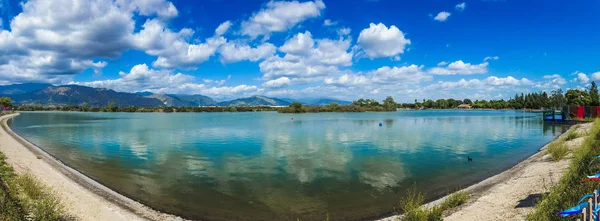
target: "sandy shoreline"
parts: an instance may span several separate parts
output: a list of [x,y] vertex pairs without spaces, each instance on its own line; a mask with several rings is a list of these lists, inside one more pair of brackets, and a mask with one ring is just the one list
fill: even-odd
[[[518,207],[519,203],[527,201],[527,197],[548,192],[551,188],[558,183],[564,172],[569,166],[572,157],[570,153],[564,160],[556,162],[549,159],[545,150],[549,144],[546,144],[536,153],[509,169],[466,188],[464,190],[468,191],[470,196],[467,204],[453,210],[443,219],[446,220],[454,221],[471,220],[526,220],[528,214],[533,210],[532,206]],[[577,148],[581,146],[593,123],[581,124],[581,127],[577,130],[581,137],[566,142],[570,149]],[[447,196],[424,205],[425,207],[430,208],[443,202]],[[378,220],[380,221],[392,221],[397,220],[399,215],[392,216]],[[567,131],[549,143],[563,138],[569,132]]]
[[14,133],[7,124],[8,119],[18,116],[18,114],[0,116],[0,123],[3,129],[0,132],[0,152],[5,153],[7,163],[13,167],[18,174],[29,173],[40,180],[44,184],[52,189],[61,200],[69,214],[79,220],[112,220],[116,221],[121,220],[182,220],[181,218],[171,215],[161,213],[116,192],[73,169],[67,166],[44,151]]

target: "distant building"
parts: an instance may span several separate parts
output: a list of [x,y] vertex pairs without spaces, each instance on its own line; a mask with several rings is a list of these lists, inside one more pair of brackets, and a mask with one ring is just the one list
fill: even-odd
[[459,109],[471,109],[471,105],[467,104],[462,104],[457,107]]

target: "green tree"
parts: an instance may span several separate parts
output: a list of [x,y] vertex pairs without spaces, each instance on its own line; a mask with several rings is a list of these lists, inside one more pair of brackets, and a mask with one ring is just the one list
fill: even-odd
[[295,113],[302,113],[303,111],[303,106],[302,104],[298,102],[295,102],[290,105],[290,107],[294,112]]
[[565,96],[567,101],[568,106],[569,105],[576,106],[586,106],[590,104],[591,102],[591,98],[588,92],[574,89],[572,89],[567,91]]
[[85,112],[87,112],[89,109],[88,103],[86,102],[85,101],[82,105],[81,110]]
[[463,104],[467,104],[471,105],[474,103],[469,99],[468,98],[463,100]]
[[383,102],[383,106],[386,111],[396,111],[397,105],[397,104],[391,96],[388,96]]
[[566,99],[562,90],[563,89],[559,89],[551,91],[550,101],[551,105],[555,108],[562,108],[566,103]]
[[109,112],[115,112],[117,111],[116,102],[112,101],[110,102],[109,102],[106,108],[106,111]]
[[591,87],[589,92],[591,100],[591,105],[594,106],[599,106],[600,104],[600,97],[598,93],[598,89],[596,84],[593,80],[591,83]]
[[7,107],[12,107],[12,102],[10,98],[8,97],[1,97],[0,100],[0,106]]

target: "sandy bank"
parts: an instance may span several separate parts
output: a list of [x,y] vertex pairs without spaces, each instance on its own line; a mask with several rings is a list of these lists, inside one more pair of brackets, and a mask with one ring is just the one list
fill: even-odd
[[[545,145],[540,151],[511,168],[501,173],[484,180],[465,189],[471,194],[467,204],[460,207],[452,211],[444,220],[451,221],[476,220],[526,220],[527,215],[532,211],[532,196],[544,193],[549,192],[552,187],[557,184],[565,171],[569,167],[571,156],[569,155],[563,160],[556,162],[550,159],[545,150],[548,145]],[[592,123],[583,124],[577,129],[581,137],[566,142],[570,149],[577,148],[581,146],[591,127]],[[441,203],[447,197],[444,197],[425,205],[425,207],[432,207]],[[379,221],[388,221],[397,220],[398,216],[394,216],[382,219]],[[568,133],[565,133],[556,139],[561,139]]]
[[113,221],[126,220],[181,220],[180,218],[158,212],[124,196],[102,185],[79,172],[65,165],[42,150],[14,133],[7,125],[7,120],[19,114],[0,116],[0,123],[3,129],[0,132],[0,152],[4,153],[7,157],[6,161],[13,167],[18,174],[29,173],[38,178],[41,182],[55,191],[57,196],[61,199],[68,213],[73,216],[78,220],[109,220]]

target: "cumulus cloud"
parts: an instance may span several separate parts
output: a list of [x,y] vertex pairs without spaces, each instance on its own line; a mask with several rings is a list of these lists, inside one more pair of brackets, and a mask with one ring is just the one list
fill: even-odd
[[547,75],[543,76],[543,79],[547,79],[543,82],[539,82],[534,85],[534,88],[543,89],[558,89],[562,87],[560,86],[567,83],[566,79],[562,77],[558,74],[554,74],[552,75]]
[[324,80],[325,84],[340,86],[359,86],[357,85],[368,86],[373,84],[382,85],[403,85],[419,83],[423,81],[427,81],[432,80],[432,76],[428,74],[423,70],[424,66],[413,65],[394,67],[385,66],[372,71],[367,72],[366,74],[358,73],[355,74],[349,73],[344,74],[337,77],[329,77]]
[[[13,18],[10,27],[10,31],[0,29],[0,80],[10,80],[14,82],[33,81],[44,81],[56,83],[63,83],[69,80],[72,76],[90,68],[99,74],[106,63],[98,60],[104,58],[113,59],[118,57],[125,51],[135,48],[136,44],[132,36],[135,25],[134,16],[154,16],[158,20],[165,21],[178,15],[177,10],[171,2],[163,0],[140,0],[128,1],[96,0],[90,1],[68,0],[30,0],[22,3],[22,12]],[[161,42],[153,42],[158,46]]]
[[163,0],[116,0],[116,4],[122,8],[124,8],[130,11],[137,11],[141,15],[147,16],[156,15],[161,18],[165,19],[169,19],[177,16],[178,12],[174,5],[170,2]]
[[450,17],[451,13],[444,11],[440,12],[434,17],[434,20],[442,22],[446,21],[449,17]]
[[120,72],[118,79],[86,82],[72,82],[75,84],[103,88],[109,88],[117,91],[134,92],[142,90],[142,89],[152,91],[158,90],[186,83],[195,80],[193,76],[181,74],[181,73],[174,74],[170,71],[166,70],[155,70],[151,69],[145,64],[140,64],[134,66],[128,73]]
[[491,76],[484,79],[473,79],[467,80],[463,79],[456,81],[441,81],[436,84],[431,85],[426,89],[442,89],[444,90],[457,88],[476,89],[490,89],[494,89],[494,87],[504,88],[509,86],[530,85],[535,84],[530,80],[526,78],[517,79],[511,76],[503,78],[501,77]]
[[588,76],[585,73],[579,72],[574,73],[576,74],[576,78],[573,79],[573,83],[574,82],[581,84],[587,84],[590,80]]
[[268,80],[276,79],[281,77],[298,78],[298,82],[314,80],[325,75],[339,72],[337,67],[351,66],[353,54],[350,50],[351,42],[349,38],[341,38],[337,40],[327,39],[313,39],[311,33],[307,31],[306,32],[297,34],[288,40],[278,49],[286,54],[283,57],[276,55],[269,58],[259,64],[260,69],[263,74],[263,79]]
[[404,33],[395,26],[393,25],[388,28],[387,26],[382,23],[377,24],[371,23],[369,28],[362,30],[357,41],[358,45],[366,55],[366,56],[370,58],[393,57],[403,53],[407,45],[411,43],[410,39],[406,39]]
[[456,5],[455,8],[457,11],[464,11],[466,7],[466,3],[464,2],[461,3]]
[[591,73],[592,80],[596,81],[600,80],[600,72],[596,72],[592,74]]
[[[133,35],[132,39],[134,44],[138,49],[143,50],[148,54],[158,56],[157,60],[152,65],[156,67],[169,68],[182,68],[193,69],[213,56],[219,47],[227,41],[224,37],[216,35],[207,39],[202,43],[193,44],[189,43],[189,39],[193,36],[194,32],[190,29],[182,28],[179,32],[175,32],[165,27],[165,25],[162,21],[155,19],[147,21],[140,32]],[[225,30],[221,24],[216,32]]]
[[276,79],[268,81],[264,83],[263,82],[263,87],[270,88],[280,88],[285,87],[290,85],[291,80],[287,77],[281,77]]
[[317,0],[299,3],[298,1],[271,1],[267,3],[265,8],[254,14],[247,20],[242,22],[242,27],[241,34],[255,38],[259,36],[264,36],[268,37],[272,32],[280,32],[288,30],[303,21],[312,18],[319,17],[325,8],[325,5],[322,0]]
[[[196,80],[194,76],[178,73],[174,73],[170,70],[157,70],[149,68],[146,64],[140,64],[133,67],[128,73],[122,72],[118,73],[120,77],[116,79],[85,82],[70,82],[70,84],[74,84],[93,87],[114,89],[112,90],[129,92],[148,91],[155,93],[170,94],[176,94],[180,93],[191,94],[201,94],[216,97],[214,98],[237,96],[246,96],[260,91],[261,89],[256,86],[248,85],[240,85],[232,87],[225,86],[221,86],[225,80],[217,81],[208,80],[204,84],[194,83]],[[211,86],[210,83],[214,83],[219,86]]]
[[220,60],[224,63],[232,63],[246,60],[254,62],[265,59],[272,56],[276,52],[277,48],[273,44],[267,43],[262,43],[256,47],[252,47],[244,43],[236,42],[229,42],[219,47]]
[[443,63],[437,64],[441,67],[436,67],[429,70],[429,73],[436,75],[455,75],[459,74],[462,75],[479,74],[483,74],[487,73],[487,68],[489,64],[488,62],[484,62],[480,64],[476,64],[466,63],[461,60],[456,61],[446,65]]

